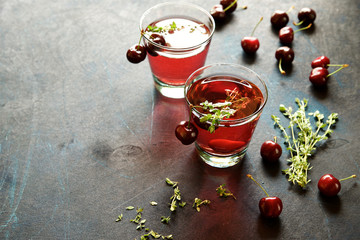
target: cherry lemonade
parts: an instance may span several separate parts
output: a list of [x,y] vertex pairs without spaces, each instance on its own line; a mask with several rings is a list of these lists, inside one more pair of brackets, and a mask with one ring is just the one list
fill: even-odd
[[[153,33],[161,34],[164,38],[166,42],[166,46],[163,49],[159,47],[155,54],[148,53],[148,58],[153,75],[161,82],[173,86],[182,86],[191,73],[204,65],[208,51],[210,43],[209,37],[211,33],[210,29],[204,24],[193,19],[182,17],[172,17],[153,22],[145,29],[145,35]],[[209,41],[205,44],[202,44],[207,41]]]
[[[264,97],[261,91],[256,85],[249,81],[240,79],[232,76],[212,76],[204,78],[193,83],[187,92],[186,96],[189,103],[195,106],[192,111],[192,120],[199,132],[196,142],[201,149],[215,156],[228,156],[240,153],[245,152],[247,148],[260,116],[258,113],[264,103]],[[236,110],[234,114],[228,118],[225,118],[219,122],[221,123],[216,125],[215,130],[211,134],[209,127],[211,123],[207,122],[201,122],[199,118],[211,112],[197,106],[206,101],[216,103],[231,102],[230,108]]]

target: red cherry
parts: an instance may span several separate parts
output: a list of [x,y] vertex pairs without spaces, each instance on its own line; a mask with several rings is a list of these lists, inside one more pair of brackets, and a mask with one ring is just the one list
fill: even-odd
[[303,8],[299,11],[298,16],[298,18],[300,22],[297,24],[295,25],[305,24],[309,24],[314,22],[316,18],[316,13],[313,9],[309,8]]
[[247,178],[248,177],[252,180],[264,191],[267,196],[259,200],[259,207],[261,215],[267,218],[275,218],[279,216],[281,214],[283,206],[281,199],[275,196],[271,197],[268,194],[262,186],[249,174],[247,174]]
[[279,29],[286,26],[286,25],[289,21],[289,17],[287,13],[283,11],[279,10],[276,10],[272,15],[270,21],[273,27],[277,29]]
[[277,143],[276,144],[276,139],[275,137],[275,141],[269,140],[264,142],[261,147],[260,152],[261,155],[263,159],[269,162],[275,162],[279,159],[282,154],[282,150],[281,146]]
[[132,63],[138,63],[142,61],[146,58],[146,52],[145,47],[138,44],[136,44],[129,48],[126,54],[128,61]]
[[311,62],[311,67],[314,68],[319,67],[328,68],[328,66],[330,63],[330,59],[328,57],[324,56],[320,56],[316,58]]
[[292,28],[290,27],[284,27],[280,29],[279,34],[279,38],[281,43],[284,44],[291,44],[294,38],[294,32]]
[[321,193],[322,194],[328,197],[331,197],[337,195],[341,189],[341,185],[340,181],[346,180],[351,178],[355,178],[356,176],[357,175],[353,175],[347,178],[341,179],[339,180],[332,175],[330,174],[325,174],[319,179],[318,184],[318,188]]
[[275,218],[279,216],[281,214],[283,206],[281,199],[277,197],[265,197],[267,198],[262,198],[259,203],[259,208],[262,215],[267,218]]
[[251,54],[255,53],[258,49],[260,45],[259,40],[255,37],[253,37],[254,32],[257,27],[263,19],[263,17],[261,17],[259,21],[254,28],[251,34],[252,35],[248,37],[244,37],[241,41],[241,45],[243,49],[246,53]]
[[214,20],[219,21],[221,21],[225,19],[226,18],[226,14],[224,10],[222,5],[218,4],[219,5],[215,5],[211,8],[210,13],[214,19]]
[[284,27],[280,29],[279,34],[279,39],[282,44],[288,45],[292,43],[294,39],[294,33],[305,30],[311,27],[312,25],[313,24],[309,24],[308,26],[298,29],[294,31],[291,27]]
[[258,49],[260,45],[259,40],[255,37],[244,37],[241,41],[241,45],[244,51],[249,54],[255,53]]
[[281,47],[276,50],[275,57],[279,62],[279,69],[282,75],[287,73],[283,70],[282,65],[289,65],[293,62],[294,58],[294,51],[290,48],[286,46],[282,46],[284,47]]
[[312,70],[309,77],[310,82],[316,86],[325,86],[327,82],[327,80],[329,73],[327,69],[323,67],[317,67],[313,69]]
[[[166,42],[163,36],[159,34],[155,33],[154,33],[150,35],[149,38],[151,41],[151,42],[164,46],[166,46]],[[154,44],[150,43],[148,43],[146,47],[146,49],[149,54],[153,56],[158,56],[157,52],[154,50],[157,48]]]
[[[223,9],[227,9],[226,12],[228,14],[229,14],[235,11],[237,7],[237,0],[221,0],[220,3],[222,5]],[[229,6],[232,4],[233,4],[231,7]],[[234,2],[235,2],[234,4],[232,3]]]
[[190,122],[186,121],[182,121],[176,128],[175,130],[175,134],[178,139],[185,145],[188,145],[194,142],[196,139],[198,135],[198,129]]

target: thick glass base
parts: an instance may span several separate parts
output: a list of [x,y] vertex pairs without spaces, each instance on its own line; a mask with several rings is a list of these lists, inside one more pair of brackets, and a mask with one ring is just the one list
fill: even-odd
[[228,156],[216,156],[208,153],[202,150],[197,143],[195,143],[196,149],[201,159],[207,164],[213,167],[220,168],[227,168],[235,165],[239,163],[243,158],[247,150],[247,148],[240,152],[236,154]]
[[168,97],[168,98],[179,99],[184,98],[184,85],[174,86],[166,84],[162,82],[154,75],[153,76],[155,87],[162,95]]

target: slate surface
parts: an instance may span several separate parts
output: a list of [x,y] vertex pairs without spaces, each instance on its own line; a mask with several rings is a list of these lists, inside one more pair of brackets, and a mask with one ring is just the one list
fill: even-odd
[[[173,234],[175,239],[356,239],[360,234],[359,179],[344,182],[339,196],[328,200],[318,194],[316,182],[324,173],[331,173],[340,178],[359,173],[359,106],[359,40],[360,4],[359,0],[277,1],[240,1],[239,6],[248,5],[248,10],[238,9],[227,23],[217,27],[208,56],[207,64],[218,62],[239,63],[252,69],[264,79],[269,89],[269,101],[262,115],[245,159],[236,167],[220,170],[206,166],[198,159],[193,145],[184,147],[174,138],[174,127],[187,116],[183,100],[170,100],[160,96],[154,89],[148,62],[135,65],[126,62],[125,51],[139,39],[138,23],[141,15],[148,8],[162,1],[148,0],[131,1],[95,0],[60,1],[2,0],[0,4],[0,139],[0,239],[138,239],[146,232],[136,230],[136,225],[128,221],[136,216],[136,211],[125,211],[126,206],[144,207],[143,218],[147,219],[146,226],[162,234]],[[309,111],[319,110],[327,116],[332,112],[339,113],[340,119],[332,136],[328,141],[321,143],[315,156],[311,161],[313,168],[308,174],[312,181],[305,190],[290,184],[281,172],[286,166],[287,150],[283,155],[279,164],[272,166],[265,165],[259,154],[260,144],[276,135],[282,139],[279,130],[274,128],[270,115],[278,113],[279,104],[295,106],[295,97],[309,99]],[[279,73],[274,55],[275,51],[280,45],[275,31],[271,28],[269,18],[275,9],[288,10],[293,3],[296,9],[289,13],[291,21],[296,20],[296,12],[303,7],[311,7],[317,11],[316,25],[309,31],[296,33],[293,46],[296,56],[290,73],[285,77]],[[312,87],[308,80],[311,60],[320,55],[327,55],[333,63],[349,63],[350,67],[331,77],[327,89],[320,91]],[[248,172],[257,178],[269,192],[283,199],[284,208],[280,218],[272,221],[265,220],[259,216],[258,201],[265,194],[245,176]],[[179,182],[180,191],[188,206],[172,214],[169,226],[160,222],[161,216],[170,216],[168,205],[173,190],[164,181],[166,177]],[[240,39],[249,34],[261,16],[265,18],[256,31],[261,47],[254,57],[245,56],[240,46]],[[214,190],[224,182],[238,199],[219,199]],[[198,213],[190,207],[195,197],[212,201]],[[195,3],[209,10],[217,1],[193,0]],[[114,222],[121,212],[124,216],[123,221]],[[150,206],[149,201],[157,201],[159,206]]]

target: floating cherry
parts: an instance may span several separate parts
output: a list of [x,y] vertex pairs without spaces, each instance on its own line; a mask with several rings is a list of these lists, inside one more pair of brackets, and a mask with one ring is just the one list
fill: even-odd
[[251,54],[255,53],[258,49],[260,45],[258,38],[254,37],[253,35],[255,30],[260,23],[263,19],[263,17],[261,17],[259,21],[254,28],[250,36],[248,36],[244,37],[241,41],[241,45],[243,49],[246,53]]
[[248,177],[256,183],[265,193],[267,197],[261,198],[259,202],[259,207],[261,215],[267,218],[275,218],[279,216],[281,214],[283,206],[281,199],[275,196],[271,197],[269,195],[263,187],[249,174],[247,174],[247,178]]
[[146,58],[146,51],[145,47],[139,44],[136,44],[134,45],[128,49],[126,55],[129,62],[134,63],[138,63],[142,61]]
[[282,154],[282,149],[280,145],[276,142],[276,137],[274,137],[274,141],[270,140],[265,141],[262,145],[260,151],[260,153],[263,159],[268,162],[277,162]]
[[282,46],[284,47],[281,47],[276,50],[275,57],[279,62],[279,69],[282,75],[287,73],[283,70],[282,65],[289,65],[293,62],[294,58],[294,52],[291,48],[287,46]]
[[355,178],[356,176],[357,175],[353,175],[349,177],[342,179],[339,180],[336,178],[331,174],[325,174],[319,179],[318,184],[318,188],[322,195],[323,194],[324,196],[331,197],[336,196],[339,192],[341,189],[341,184],[340,182],[351,178]]
[[149,37],[152,43],[147,43],[146,45],[146,49],[148,53],[152,56],[158,56],[157,52],[155,51],[156,47],[155,45],[153,43],[155,43],[164,46],[166,46],[166,42],[164,37],[161,35],[156,33],[152,33]]

